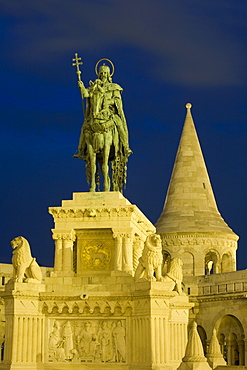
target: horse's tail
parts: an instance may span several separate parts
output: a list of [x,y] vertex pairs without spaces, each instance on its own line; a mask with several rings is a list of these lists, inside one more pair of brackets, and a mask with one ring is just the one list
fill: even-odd
[[127,164],[128,158],[124,155],[122,150],[120,150],[115,154],[115,158],[112,162],[112,179],[113,191],[118,191],[122,192],[122,188],[125,183],[126,185],[127,175]]

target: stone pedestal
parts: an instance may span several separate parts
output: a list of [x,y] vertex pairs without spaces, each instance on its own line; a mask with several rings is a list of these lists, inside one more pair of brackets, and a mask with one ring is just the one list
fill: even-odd
[[[64,200],[61,207],[50,207],[49,212],[54,217],[55,227],[52,231],[55,242],[55,256],[54,271],[58,276],[60,275],[77,273],[77,275],[108,275],[109,277],[111,271],[124,271],[133,275],[134,269],[137,265],[136,261],[140,256],[146,236],[150,233],[155,232],[155,228],[136,206],[131,204],[120,192],[102,192],[100,193],[73,193],[73,200]],[[134,249],[137,243],[142,244],[139,250],[139,257]],[[132,263],[135,258],[135,264]]]
[[135,282],[133,275],[143,248],[146,236],[156,230],[136,206],[132,205],[118,192],[112,193],[75,193],[72,200],[62,202],[62,206],[48,209],[55,221],[53,236],[56,244],[54,270],[50,276],[44,277],[42,284],[14,283],[7,284],[4,296],[6,308],[6,336],[5,359],[0,369],[9,370],[59,370],[152,370],[175,370],[183,357],[187,340],[188,313],[191,306],[186,295],[180,295],[164,282],[151,282],[145,279]]
[[39,302],[39,293],[46,290],[44,284],[21,283],[13,282],[8,282],[3,296],[5,303],[5,314],[6,324],[5,337],[4,360],[1,369],[37,369],[37,367],[43,363],[44,357],[44,317],[40,311]]

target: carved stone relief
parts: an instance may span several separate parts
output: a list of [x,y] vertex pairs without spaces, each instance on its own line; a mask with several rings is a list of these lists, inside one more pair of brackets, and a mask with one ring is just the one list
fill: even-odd
[[65,362],[88,363],[126,363],[126,320],[102,320],[97,319],[89,320],[79,320],[75,319],[70,321],[66,320],[55,319],[50,321],[51,327],[48,340],[48,362]]
[[193,235],[185,236],[181,235],[177,236],[173,236],[161,235],[162,241],[163,246],[173,246],[202,245],[206,245],[219,247],[220,246],[225,247],[236,248],[236,241],[230,239],[224,238],[220,238],[210,237],[210,239],[207,235],[203,236],[199,235]]
[[77,256],[76,260],[77,270],[78,273],[85,272],[107,272],[112,271],[113,267],[114,241],[111,229],[81,229],[76,231],[76,236],[77,242],[76,244]]
[[83,264],[87,269],[92,270],[103,270],[107,268],[111,259],[111,250],[108,244],[105,242],[98,240],[93,240],[89,242],[82,248],[81,253],[81,259]]

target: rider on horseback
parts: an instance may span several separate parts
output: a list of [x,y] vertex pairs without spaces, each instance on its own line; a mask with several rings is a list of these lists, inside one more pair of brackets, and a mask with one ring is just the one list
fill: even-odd
[[102,65],[99,70],[98,77],[94,82],[90,81],[90,86],[86,89],[82,81],[77,82],[83,97],[87,98],[87,103],[84,121],[81,132],[78,149],[78,154],[74,157],[84,158],[86,149],[84,136],[86,131],[99,129],[104,130],[114,123],[116,126],[123,148],[123,153],[127,158],[132,152],[129,147],[128,136],[128,130],[122,104],[121,95],[122,89],[118,84],[112,83],[112,80],[109,67],[105,65]]

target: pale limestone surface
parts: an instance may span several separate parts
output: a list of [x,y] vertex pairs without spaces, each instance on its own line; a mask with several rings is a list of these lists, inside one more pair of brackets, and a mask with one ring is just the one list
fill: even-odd
[[236,270],[236,253],[238,236],[233,232],[223,219],[218,210],[202,153],[191,113],[191,104],[188,103],[186,117],[169,186],[163,210],[156,224],[157,232],[161,235],[164,250],[168,252],[172,257],[178,257],[182,259],[184,275],[203,275],[207,266],[209,261],[213,261],[213,268],[216,273]]
[[[61,207],[52,207],[48,209],[54,218],[55,224],[53,231],[53,237],[56,246],[54,271],[58,274],[70,273],[74,271],[78,274],[91,275],[109,275],[111,271],[122,271],[131,273],[133,275],[136,268],[143,249],[145,239],[148,234],[155,232],[155,228],[136,206],[131,204],[120,192],[110,192],[90,193],[74,193],[72,200],[63,201]],[[73,245],[76,239],[76,246]]]
[[197,330],[197,326],[196,322],[193,322],[191,329],[190,329],[188,341],[185,352],[185,356],[182,358],[182,362],[178,368],[178,370],[210,370],[211,368],[208,363],[206,358],[204,355],[204,353],[201,340]]
[[22,283],[9,281],[2,296],[5,301],[6,330],[5,357],[1,369],[58,369],[125,370],[176,369],[184,353],[187,340],[187,328],[189,317],[189,309],[193,306],[186,295],[173,291],[176,285],[174,280],[172,286],[161,281],[150,281],[146,279],[135,281],[133,276],[137,260],[141,255],[146,237],[154,233],[155,229],[137,207],[133,205],[119,193],[75,193],[71,201],[62,201],[62,207],[53,207],[49,209],[55,220],[53,235],[56,247],[54,272],[44,278],[41,284]]
[[220,344],[219,343],[216,332],[216,329],[214,329],[213,332],[210,342],[207,355],[207,359],[209,363],[209,364],[213,369],[217,367],[219,365],[226,365],[226,361],[225,361],[221,352]]
[[195,306],[189,315],[195,319],[201,331],[201,336],[205,349],[212,336],[214,328],[216,329],[217,337],[220,346],[228,365],[234,365],[236,364],[243,365],[247,363],[247,351],[245,341],[247,329],[247,323],[246,319],[247,315],[246,299],[247,295],[247,270],[226,273],[207,276],[191,277],[184,278],[185,287],[185,291],[190,291],[190,301],[195,303]]

